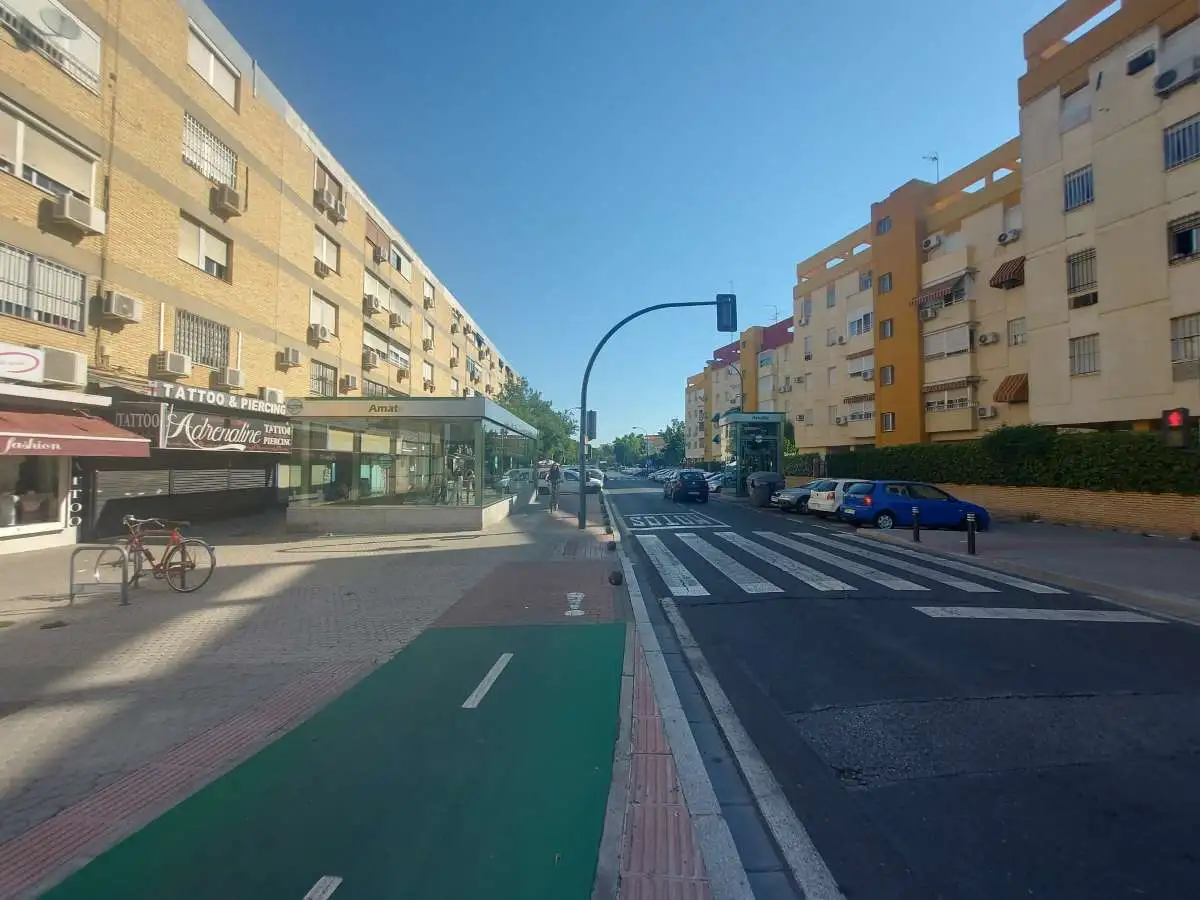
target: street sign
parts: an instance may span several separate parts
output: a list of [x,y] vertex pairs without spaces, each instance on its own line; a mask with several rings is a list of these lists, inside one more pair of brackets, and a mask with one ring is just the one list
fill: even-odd
[[736,294],[717,294],[716,298],[717,316],[717,330],[720,332],[737,333],[737,321]]

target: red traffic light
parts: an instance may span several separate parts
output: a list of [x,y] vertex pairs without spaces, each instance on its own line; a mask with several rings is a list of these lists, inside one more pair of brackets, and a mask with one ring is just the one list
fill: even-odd
[[1181,428],[1185,426],[1185,415],[1182,409],[1174,409],[1166,412],[1166,423],[1169,428]]

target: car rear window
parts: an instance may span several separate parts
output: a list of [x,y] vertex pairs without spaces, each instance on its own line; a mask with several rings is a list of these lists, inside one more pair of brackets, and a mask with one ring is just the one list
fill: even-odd
[[852,485],[846,492],[848,494],[859,496],[870,493],[874,486],[873,483],[867,482],[860,482]]
[[825,491],[834,490],[836,486],[836,482],[829,480],[824,480],[812,485],[812,491]]

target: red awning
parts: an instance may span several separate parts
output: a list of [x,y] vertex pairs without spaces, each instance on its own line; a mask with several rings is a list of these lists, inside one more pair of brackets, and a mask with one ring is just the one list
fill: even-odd
[[920,309],[943,300],[951,295],[964,281],[966,275],[958,275],[922,290],[911,302]]
[[150,441],[101,419],[74,415],[34,412],[0,411],[0,456],[36,455],[42,456],[149,457]]
[[1021,256],[1004,263],[998,268],[990,280],[989,285],[994,288],[1003,289],[1010,289],[1024,284],[1024,276],[1025,256]]

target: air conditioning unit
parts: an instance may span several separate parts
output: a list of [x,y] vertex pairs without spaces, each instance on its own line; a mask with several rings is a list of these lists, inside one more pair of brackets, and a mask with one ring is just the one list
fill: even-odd
[[979,334],[977,339],[979,346],[985,346],[996,343],[999,341],[999,334],[996,332],[986,332]]
[[423,384],[424,390],[431,393],[435,392],[435,385],[434,381],[430,380],[425,380]]
[[211,193],[211,204],[213,211],[219,215],[228,216],[241,216],[241,199],[238,191],[227,185],[215,185]]
[[168,351],[161,351],[155,356],[157,371],[161,374],[185,377],[192,375],[192,360],[185,354]]
[[930,235],[923,240],[921,246],[922,250],[927,252],[935,249],[941,245],[941,237],[937,235]]
[[374,263],[379,264],[386,262],[387,258],[387,252],[383,247],[374,246],[372,253],[372,258]]
[[429,338],[423,340],[422,346],[425,351],[429,351],[433,349],[434,345],[434,340]]
[[805,361],[811,361],[813,357],[813,355],[810,351],[809,353],[805,353],[803,357]]
[[346,221],[347,217],[347,209],[345,201],[336,201],[332,210],[332,217],[334,221],[340,223]]
[[998,413],[996,406],[984,405],[979,405],[977,411],[979,419],[995,418]]
[[794,415],[794,420],[798,422],[803,422],[805,418],[805,414],[799,413]]
[[245,377],[242,370],[229,367],[217,370],[216,376],[217,386],[234,389],[243,389],[245,385]]
[[451,334],[456,334],[460,331],[460,327],[457,321],[451,324],[450,328]]
[[296,367],[301,365],[301,354],[299,348],[285,348],[279,352],[279,363],[282,367],[287,368]]
[[1154,82],[1155,93],[1160,97],[1165,97],[1177,90],[1194,82],[1200,77],[1200,57],[1194,57],[1189,61],[1181,64],[1175,68],[1165,70],[1158,75]]
[[286,401],[286,396],[284,391],[279,389],[267,387],[264,386],[259,388],[259,395],[262,400],[269,403],[278,404],[284,404]]
[[461,360],[457,357],[451,357],[449,363],[451,368],[455,368],[459,366]]
[[377,297],[372,295],[364,295],[363,303],[364,305],[364,312],[368,315],[374,315],[384,312],[383,302]]
[[930,321],[936,319],[938,315],[938,311],[936,307],[931,306],[921,307],[919,314],[922,321]]
[[327,263],[319,259],[315,259],[314,268],[316,275],[323,278],[328,276],[332,272],[332,268]]
[[434,297],[425,297],[423,303],[424,309],[433,309],[434,305]]
[[143,315],[143,306],[141,301],[127,295],[114,291],[110,291],[103,299],[102,312],[105,317],[112,318],[131,323],[138,323],[142,321]]
[[471,389],[468,387],[462,387],[461,393],[463,397],[469,397],[471,394]]
[[71,194],[64,194],[59,196],[53,206],[52,217],[56,223],[69,225],[84,234],[93,235],[105,234],[106,228],[106,215],[104,211],[93,206],[86,201]]
[[798,321],[798,325],[801,327],[806,327],[809,323],[809,316],[801,316]]
[[870,381],[874,379],[874,369],[872,368],[862,370],[862,379],[866,381]]
[[409,370],[406,364],[399,364],[397,372],[397,380],[402,382],[408,379]]
[[323,324],[319,323],[312,323],[309,330],[310,338],[317,343],[329,343],[332,337],[332,334],[329,328]]
[[839,426],[847,425],[848,418],[844,416],[839,416],[835,418],[835,424]]
[[389,326],[392,328],[397,328],[406,325],[406,322],[403,316],[397,313],[391,313],[389,317]]
[[847,339],[843,336],[838,336],[837,340],[837,344],[840,345],[845,345]]
[[336,201],[331,190],[314,189],[314,205],[318,210],[325,211],[329,211],[333,209]]
[[1014,228],[1015,229],[1009,229],[1001,233],[997,239],[998,244],[1005,245],[1014,242],[1020,238],[1022,230]]
[[86,387],[88,371],[87,358],[84,353],[42,345],[39,349],[44,352],[43,382],[67,386]]
[[362,356],[362,366],[366,369],[373,369],[378,367],[381,362],[381,357],[378,351],[368,348],[364,348]]
[[358,387],[358,379],[356,375],[352,374],[347,374],[343,376],[342,383],[342,388],[344,392],[356,391]]

